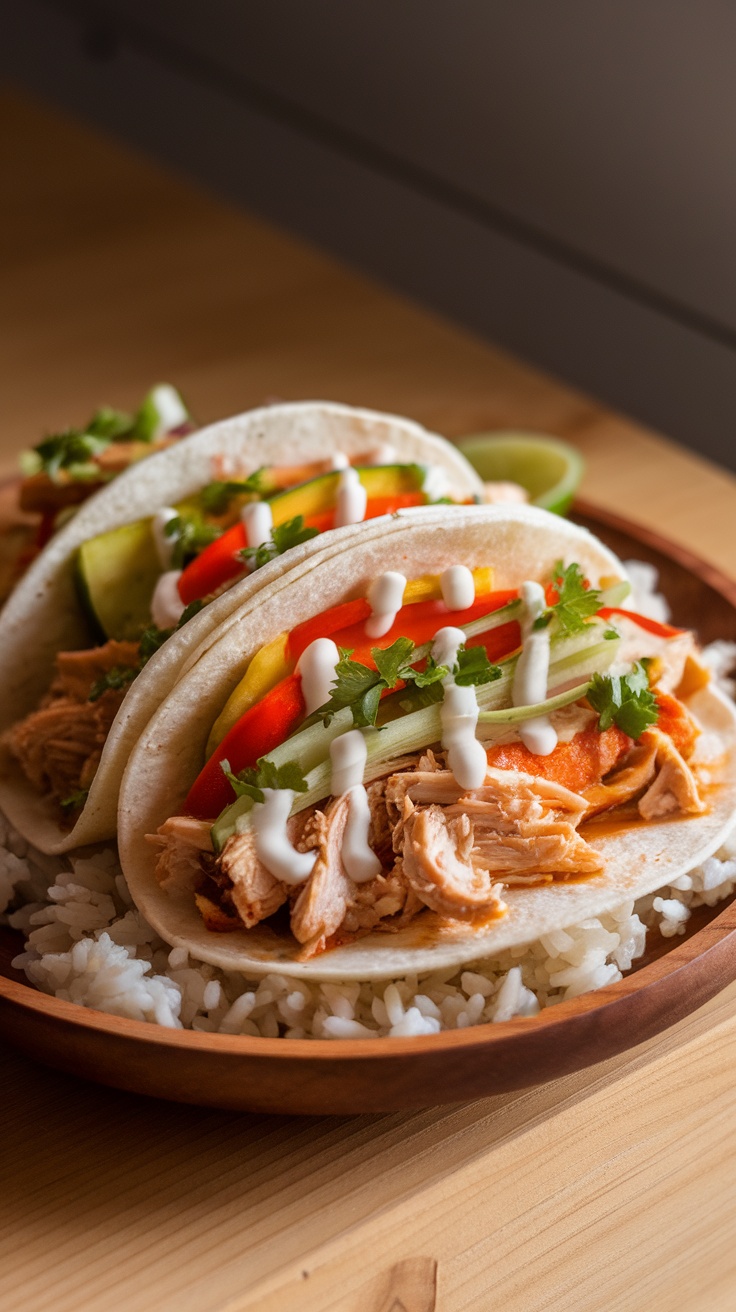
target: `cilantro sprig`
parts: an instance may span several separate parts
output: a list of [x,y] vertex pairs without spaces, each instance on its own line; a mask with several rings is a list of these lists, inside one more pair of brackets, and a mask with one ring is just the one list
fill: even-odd
[[[389,648],[371,648],[375,669],[352,659],[353,649],[339,649],[340,659],[335,668],[335,681],[329,700],[309,717],[307,724],[321,720],[327,726],[338,711],[349,707],[351,711],[355,727],[375,726],[382,694],[396,688],[399,683],[410,685],[424,705],[442,699],[441,681],[450,673],[449,666],[436,664],[430,655],[423,669],[417,669],[413,663],[417,661],[415,645],[408,637],[399,637]],[[493,681],[501,676],[501,668],[491,664],[483,648],[466,649],[462,646],[458,651],[458,659],[452,671],[456,682],[464,686],[479,685]]]
[[600,607],[600,590],[586,587],[584,576],[580,566],[574,562],[565,568],[562,559],[555,563],[552,579],[552,586],[558,599],[543,612],[534,623],[534,629],[543,629],[553,622],[557,633],[561,636],[574,635],[585,630],[585,621],[596,613]]
[[137,664],[129,666],[114,666],[94,683],[88,695],[88,701],[95,702],[108,690],[119,690],[133,681],[152,657],[168,639],[202,609],[204,602],[198,600],[188,604],[175,627],[162,629],[152,624],[142,632],[139,642],[139,659]]
[[83,427],[69,427],[57,433],[48,435],[36,446],[21,457],[21,467],[26,476],[44,473],[53,481],[58,482],[61,472],[75,480],[88,480],[100,477],[100,468],[95,459],[113,442],[150,442],[152,438],[151,414],[152,394],[150,392],[135,415],[107,406],[99,407]]
[[249,564],[252,570],[256,570],[267,564],[274,558],[311,539],[318,534],[318,529],[305,526],[303,515],[298,515],[278,526],[273,525],[271,540],[256,547],[246,547],[238,553],[240,559]]
[[657,699],[650,689],[646,668],[641,662],[637,662],[630,673],[623,675],[594,675],[587,693],[587,699],[591,706],[599,715],[598,729],[602,732],[614,724],[631,738],[638,739],[645,730],[657,722],[659,714]]
[[201,505],[204,511],[215,515],[221,515],[227,510],[234,497],[244,495],[255,495],[262,496],[268,491],[265,467],[261,467],[245,479],[239,480],[216,480],[207,485],[200,494]]
[[306,792],[308,786],[298,762],[290,761],[278,766],[266,757],[260,757],[255,767],[250,767],[234,774],[227,759],[223,759],[220,763],[222,771],[231,784],[237,797],[246,796],[262,804],[265,800],[264,789],[288,789],[294,792]]
[[180,513],[166,522],[164,529],[165,536],[173,539],[172,560],[171,565],[172,569],[183,569],[186,564],[222,535],[223,529],[217,525],[208,523],[197,513]]
[[82,808],[85,804],[89,793],[89,788],[77,790],[59,802],[60,807],[66,812],[71,812]]

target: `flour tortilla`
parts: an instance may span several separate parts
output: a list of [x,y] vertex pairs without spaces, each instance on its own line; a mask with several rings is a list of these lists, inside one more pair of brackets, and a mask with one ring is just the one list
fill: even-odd
[[274,635],[341,601],[364,595],[369,581],[386,568],[398,568],[410,578],[460,562],[471,566],[494,565],[494,587],[517,586],[523,579],[548,577],[558,559],[578,562],[595,587],[602,578],[625,576],[618,559],[585,531],[531,507],[426,508],[410,522],[400,513],[369,539],[344,546],[338,560],[316,565],[298,584],[290,581],[232,617],[230,628],[205,648],[145,730],[130,761],[121,790],[119,826],[121,861],[134,902],[166,941],[209,963],[257,977],[275,970],[287,976],[315,980],[374,980],[462,965],[533,940],[663,887],[717,849],[732,826],[736,804],[736,715],[732,705],[708,687],[689,702],[704,730],[701,741],[714,783],[708,794],[709,811],[703,816],[674,818],[592,839],[605,864],[602,873],[584,881],[506,890],[507,915],[481,930],[444,922],[427,911],[398,934],[376,933],[305,962],[297,961],[298,947],[289,935],[278,935],[266,923],[251,930],[216,934],[206,930],[191,896],[172,896],[161,889],[155,878],[156,851],[146,839],[166,818],[180,812],[188,790],[202,765],[209,728],[257,650]]
[[[214,462],[225,459],[234,476],[243,476],[264,465],[304,463],[323,459],[338,451],[352,457],[384,445],[395,448],[397,461],[434,466],[445,473],[450,494],[462,499],[482,493],[482,482],[453,445],[406,419],[322,401],[268,406],[210,426],[127,470],[82,506],[71,521],[52,540],[16,588],[0,616],[0,683],[4,689],[0,714],[0,735],[34,709],[52,680],[55,654],[94,644],[75,590],[74,563],[77,547],[91,537],[154,514],[162,506],[182,501],[222,474]],[[269,564],[216,599],[165,644],[131,685],[109,735],[86,804],[71,831],[60,827],[56,804],[34,790],[5,746],[0,745],[0,807],[24,836],[46,853],[58,853],[115,836],[118,792],[125,765],[142,730],[197,648],[235,611],[275,587],[290,569],[298,573],[368,530],[372,521],[320,535]]]

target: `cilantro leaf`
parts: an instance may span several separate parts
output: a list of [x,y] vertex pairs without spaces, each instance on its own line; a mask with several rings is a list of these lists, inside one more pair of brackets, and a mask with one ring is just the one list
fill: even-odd
[[94,457],[100,454],[110,444],[106,438],[74,429],[67,429],[60,433],[47,437],[33,449],[38,458],[36,471],[46,473],[50,479],[56,482],[61,471],[89,470],[91,464],[94,474],[100,473],[97,466],[93,464]]
[[399,637],[391,646],[383,649],[377,648],[372,649],[372,655],[380,676],[388,687],[392,687],[403,677],[402,670],[410,660],[414,649],[413,641],[405,637]]
[[[436,686],[449,674],[449,667],[442,665],[437,665],[431,655],[427,659],[424,671],[410,669],[402,671],[401,676],[404,681],[413,683],[418,688],[427,688],[431,686]],[[439,693],[435,700],[441,700],[441,694]]]
[[95,702],[108,690],[120,690],[133,681],[139,672],[140,666],[114,666],[100,677],[93,685],[88,695],[88,701]]
[[189,604],[184,610],[176,626],[162,629],[151,623],[142,633],[139,642],[139,660],[135,666],[114,667],[95,682],[88,695],[88,701],[97,701],[107,689],[118,690],[134,680],[146,664],[173,634],[179,630],[195,615],[201,610],[204,604],[200,599]]
[[318,534],[319,529],[305,526],[303,515],[298,515],[283,524],[272,528],[272,540],[257,547],[246,547],[238,553],[240,558],[251,565],[252,570],[257,570],[279,555],[304,542],[309,540]]
[[252,494],[263,496],[267,491],[264,466],[246,478],[241,480],[215,480],[205,487],[200,494],[201,505],[204,511],[217,515],[223,514],[228,508],[232,499],[237,496]]
[[188,561],[200,554],[204,549],[222,535],[223,529],[216,525],[207,523],[203,518],[195,513],[181,513],[167,521],[164,527],[164,535],[174,539],[171,568],[182,569]]
[[335,681],[328,701],[314,712],[307,722],[313,722],[321,718],[325,726],[329,725],[334,714],[347,707],[351,708],[355,726],[375,724],[381,693],[388,686],[377,669],[372,669],[360,662],[351,659],[353,649],[339,649],[340,658],[335,668]]
[[600,591],[586,587],[583,573],[577,562],[565,567],[560,559],[553,569],[552,586],[558,598],[535,622],[534,629],[545,628],[550,622],[554,622],[559,634],[565,636],[582,632],[585,628],[585,620],[595,614],[600,607]]
[[220,763],[221,769],[231,784],[237,796],[248,796],[255,802],[265,802],[264,789],[286,789],[296,792],[306,792],[308,787],[299,763],[292,761],[286,762],[278,767],[266,757],[260,757],[255,767],[250,767],[235,774],[231,771],[229,760],[223,759]]
[[64,811],[71,811],[81,809],[85,804],[89,793],[89,789],[79,789],[60,801],[59,804]]
[[131,438],[134,434],[135,422],[133,416],[105,405],[97,410],[85,427],[84,431],[87,435],[91,435],[105,439],[110,442]]
[[655,695],[650,691],[646,670],[641,662],[637,662],[629,674],[622,676],[605,676],[598,674],[594,676],[587,694],[588,702],[599,715],[599,731],[603,731],[614,724],[631,738],[638,739],[647,728],[657,722],[659,714],[658,704]]
[[500,667],[491,663],[484,647],[480,646],[467,649],[462,645],[458,650],[458,658],[454,673],[455,683],[460,686],[481,686],[494,681],[501,677],[502,671]]

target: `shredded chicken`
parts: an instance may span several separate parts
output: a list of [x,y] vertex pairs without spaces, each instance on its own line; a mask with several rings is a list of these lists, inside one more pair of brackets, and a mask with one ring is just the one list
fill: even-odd
[[327,939],[336,933],[344,919],[347,908],[354,899],[356,886],[344,869],[341,857],[342,843],[349,812],[349,796],[345,794],[328,806],[325,812],[316,812],[313,818],[313,827],[305,837],[317,848],[318,855],[314,868],[295,900],[291,914],[291,928],[295,937],[304,947],[303,956],[308,957],[324,949]]
[[[388,781],[385,795],[397,819],[394,834],[394,848],[402,851],[407,865],[407,840],[402,831],[412,811],[407,811],[406,800],[414,807],[432,807],[450,832],[443,840],[446,859],[448,841],[457,860],[462,861],[468,869],[502,876],[507,883],[556,874],[589,873],[600,867],[600,859],[595,851],[576,831],[586,809],[583,798],[553,781],[510,770],[488,768],[483,787],[464,793],[449,771],[395,775]],[[409,842],[415,849],[407,868],[414,872],[417,862],[425,861],[424,875],[436,883],[435,854],[430,848],[423,859],[418,846],[410,836]],[[440,841],[436,822],[431,831],[436,841]],[[416,822],[412,820],[412,835],[416,834]],[[430,831],[423,828],[419,831],[427,837]]]
[[220,869],[232,885],[232,902],[244,926],[250,928],[273,914],[287,900],[288,894],[286,885],[274,877],[258,858],[255,848],[255,833],[250,830],[245,833],[233,835],[226,843],[220,858]]
[[372,931],[397,931],[426,907],[448,920],[465,920],[502,911],[502,885],[537,883],[593,874],[602,868],[600,855],[579,831],[582,821],[610,808],[637,801],[641,817],[652,819],[675,812],[698,813],[704,809],[686,757],[692,750],[698,730],[684,706],[669,694],[658,694],[663,727],[647,730],[635,745],[618,730],[596,735],[591,752],[587,709],[570,759],[581,779],[600,779],[579,792],[553,778],[519,768],[521,749],[515,744],[495,748],[482,787],[465,791],[446,767],[445,755],[431,750],[385,763],[381,774],[366,786],[370,815],[369,844],[383,866],[379,875],[359,885],[349,877],[341,859],[350,802],[347,795],[331,800],[324,809],[312,808],[289,819],[289,840],[302,851],[316,849],[316,862],[305,884],[290,888],[273,877],[258,860],[253,831],[231,837],[217,861],[199,846],[199,831],[171,833],[171,840],[189,844],[189,860],[161,855],[158,877],[175,882],[196,868],[204,875],[196,894],[206,924],[213,929],[254,926],[289,902],[291,927],[302,960]]
[[500,905],[499,886],[492,884],[488,870],[476,870],[472,864],[473,826],[468,816],[460,815],[449,821],[441,808],[435,804],[417,811],[407,796],[403,821],[403,869],[409,883],[419,899],[441,915],[456,919],[464,919]]
[[111,641],[101,647],[87,651],[59,653],[56,659],[56,673],[50,688],[38,707],[6,733],[4,741],[33,786],[41,792],[50,794],[60,801],[90,786],[98,766],[107,736],[128,687],[106,690],[94,701],[88,700],[94,684],[114,667],[135,667],[138,659],[137,643]]
[[695,814],[702,813],[706,808],[699,796],[696,781],[690,768],[670,738],[655,727],[644,735],[653,747],[656,754],[657,776],[638,803],[638,810],[643,819],[650,820],[674,813]]
[[212,853],[211,827],[207,822],[184,816],[173,816],[160,826],[155,835],[147,835],[148,842],[160,849],[156,867],[156,876],[162,887],[169,893],[182,889],[190,891],[201,877],[202,870],[201,857],[203,853]]

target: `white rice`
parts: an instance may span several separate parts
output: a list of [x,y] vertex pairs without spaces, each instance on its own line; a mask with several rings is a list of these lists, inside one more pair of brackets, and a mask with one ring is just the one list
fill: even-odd
[[38,989],[83,1006],[168,1027],[265,1037],[348,1039],[366,1037],[405,1037],[534,1015],[544,1008],[619,980],[645,950],[648,932],[670,938],[684,933],[693,908],[713,905],[736,891],[736,833],[720,851],[674,884],[636,903],[628,901],[606,915],[542,937],[538,942],[462,968],[379,983],[308,984],[273,973],[257,981],[192,960],[185,949],[168,947],[133,908],[113,848],[66,860],[45,858],[26,845],[0,817],[0,897],[20,904],[4,918],[25,937],[25,949],[13,962]]
[[[638,902],[627,901],[607,914],[544,936],[536,942],[462,968],[379,983],[308,984],[274,973],[256,981],[192,960],[185,948],[170,948],[153,931],[133,905],[113,847],[70,858],[44,857],[23,841],[0,815],[0,913],[10,908],[3,920],[24,935],[25,947],[12,963],[40,990],[89,1008],[169,1027],[260,1037],[339,1039],[412,1036],[536,1015],[540,1010],[619,980],[644,953],[648,934],[670,938],[684,934],[692,911],[702,905],[713,906],[736,891],[736,831],[719,851],[675,883]],[[633,570],[631,561],[626,567],[635,574],[636,595],[631,607],[666,620],[666,607],[657,609],[656,576],[647,565]],[[736,661],[736,643],[715,643],[704,654],[721,686]]]

